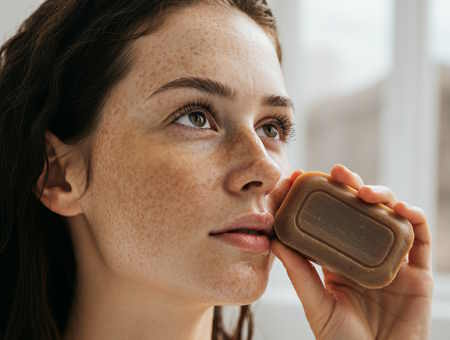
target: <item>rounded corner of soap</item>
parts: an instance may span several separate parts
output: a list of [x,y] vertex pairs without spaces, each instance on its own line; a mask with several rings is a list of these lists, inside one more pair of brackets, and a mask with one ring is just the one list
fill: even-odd
[[294,190],[300,186],[303,186],[307,184],[318,183],[316,182],[325,183],[329,183],[331,180],[331,176],[323,172],[319,171],[310,171],[304,173],[296,178],[291,187],[291,191],[293,188]]

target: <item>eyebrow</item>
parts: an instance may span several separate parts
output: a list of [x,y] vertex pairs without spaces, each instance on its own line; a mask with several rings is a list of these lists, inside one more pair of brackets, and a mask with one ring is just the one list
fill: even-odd
[[[206,93],[229,99],[233,99],[236,98],[236,91],[227,85],[215,80],[209,78],[193,77],[181,77],[167,83],[160,87],[149,96],[148,99],[159,93],[172,89],[187,88],[193,88]],[[267,95],[262,98],[261,104],[267,106],[291,108],[294,113],[295,111],[294,102],[288,97],[277,95]]]

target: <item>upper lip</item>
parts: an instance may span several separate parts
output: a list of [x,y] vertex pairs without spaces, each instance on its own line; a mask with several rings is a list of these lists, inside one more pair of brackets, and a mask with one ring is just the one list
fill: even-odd
[[242,215],[238,217],[221,229],[212,231],[209,233],[212,235],[223,233],[238,229],[245,229],[261,231],[269,237],[273,237],[273,230],[274,218],[272,214],[268,212],[263,213],[253,213]]

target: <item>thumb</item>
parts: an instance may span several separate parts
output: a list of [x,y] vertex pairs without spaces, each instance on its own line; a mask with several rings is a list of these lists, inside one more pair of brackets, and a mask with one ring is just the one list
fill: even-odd
[[280,207],[283,200],[289,191],[293,183],[297,177],[301,175],[304,171],[300,169],[293,172],[290,177],[287,177],[281,180],[278,184],[270,194],[268,199],[269,211],[275,213]]
[[279,258],[286,270],[289,278],[295,290],[298,297],[301,301],[307,318],[313,331],[316,333],[323,329],[333,313],[336,301],[334,297],[324,286],[314,266],[305,258],[296,252],[275,239],[271,243],[272,252]]

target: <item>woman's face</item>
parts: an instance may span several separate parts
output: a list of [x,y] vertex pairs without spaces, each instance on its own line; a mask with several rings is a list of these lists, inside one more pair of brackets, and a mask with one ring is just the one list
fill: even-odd
[[[184,298],[210,304],[237,304],[250,303],[259,297],[266,287],[273,257],[271,253],[249,253],[209,236],[210,231],[220,229],[239,215],[252,212],[271,212],[269,205],[270,193],[281,179],[288,176],[290,172],[283,132],[273,114],[277,113],[293,119],[291,107],[273,106],[260,103],[266,95],[288,96],[273,42],[261,27],[241,12],[203,4],[189,7],[171,14],[159,30],[136,41],[133,46],[134,60],[131,72],[116,86],[107,98],[98,130],[93,136],[90,187],[80,203],[89,225],[90,250],[108,272],[117,277],[142,284],[150,289],[159,289]],[[181,77],[206,78],[224,84],[235,92],[233,98],[205,91],[191,87],[170,88],[153,93],[163,85]],[[196,104],[184,111],[178,109],[194,101],[209,102],[214,112]],[[185,113],[177,119],[175,113]],[[81,232],[72,227],[74,234]]]

